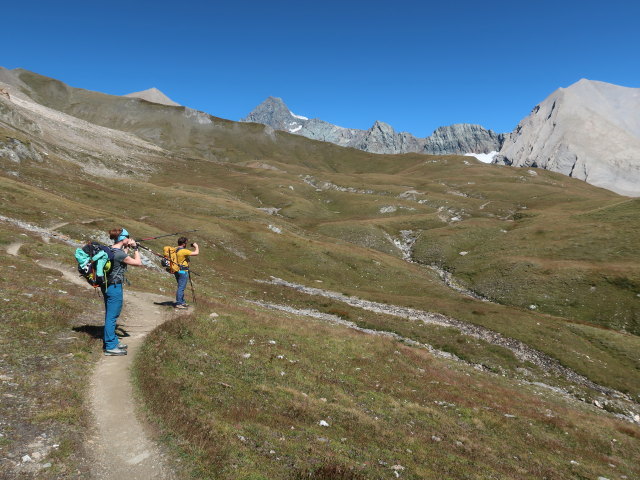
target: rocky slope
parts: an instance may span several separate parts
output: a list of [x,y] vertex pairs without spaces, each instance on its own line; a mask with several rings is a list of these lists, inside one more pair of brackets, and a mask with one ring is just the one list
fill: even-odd
[[628,88],[601,82],[583,79],[567,88],[559,88],[534,109],[507,138],[494,162],[516,166],[544,168],[577,178],[624,195],[640,196],[640,88]]
[[505,137],[479,125],[467,124],[457,124],[438,128],[430,137],[418,138],[406,132],[397,132],[388,124],[377,120],[369,130],[351,129],[337,126],[319,119],[311,119],[292,113],[280,98],[269,97],[241,121],[265,124],[275,129],[286,131],[313,139],[330,142],[342,146],[351,147],[373,153],[397,154],[402,153],[447,154],[486,153],[499,150]]

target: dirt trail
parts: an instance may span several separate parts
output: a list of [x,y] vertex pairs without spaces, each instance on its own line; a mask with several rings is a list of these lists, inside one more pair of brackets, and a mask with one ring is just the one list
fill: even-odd
[[[167,466],[161,451],[149,438],[137,417],[130,371],[131,364],[146,335],[167,318],[163,313],[162,307],[153,303],[166,301],[166,297],[128,290],[125,293],[124,323],[122,325],[130,336],[122,340],[128,344],[129,355],[121,357],[101,357],[92,376],[89,395],[90,407],[95,423],[87,441],[87,450],[92,456],[92,478],[99,479],[124,478],[130,480],[145,480],[152,479],[163,480],[176,479],[173,473]],[[61,272],[65,280],[78,285],[90,288],[77,274],[73,268],[48,261],[37,261],[41,267]],[[7,247],[7,252],[12,255],[18,255],[22,243],[13,243]]]
[[126,310],[125,327],[130,336],[121,340],[128,344],[129,355],[122,357],[102,357],[93,375],[91,387],[91,400],[92,410],[97,423],[94,437],[89,440],[96,457],[94,474],[97,479],[125,478],[133,480],[154,479],[170,479],[174,477],[166,466],[162,454],[157,447],[146,435],[143,427],[136,417],[130,374],[131,364],[146,335],[165,319],[160,307],[153,304],[167,299],[156,295],[127,291],[125,295],[125,306]]

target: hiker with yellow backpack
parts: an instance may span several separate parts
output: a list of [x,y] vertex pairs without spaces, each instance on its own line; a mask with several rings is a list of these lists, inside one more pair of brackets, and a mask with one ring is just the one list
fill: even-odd
[[184,294],[189,278],[189,261],[190,257],[199,255],[199,248],[197,243],[192,243],[193,251],[186,248],[188,241],[187,237],[182,236],[177,240],[177,247],[169,246],[165,246],[163,250],[163,254],[168,263],[167,270],[175,276],[177,283],[177,287],[175,309],[184,309],[189,308],[184,298]]

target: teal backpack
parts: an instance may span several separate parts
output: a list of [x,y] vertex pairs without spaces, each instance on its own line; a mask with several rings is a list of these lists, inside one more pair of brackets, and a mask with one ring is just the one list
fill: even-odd
[[83,247],[76,249],[75,256],[78,263],[78,272],[92,287],[97,288],[106,285],[108,276],[114,261],[114,253],[111,247],[95,242],[91,241]]

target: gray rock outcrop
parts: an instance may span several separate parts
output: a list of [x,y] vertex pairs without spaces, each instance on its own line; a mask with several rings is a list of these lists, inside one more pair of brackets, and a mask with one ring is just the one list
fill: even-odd
[[424,153],[439,154],[445,154],[453,152],[458,153],[488,153],[494,151],[499,151],[505,139],[505,134],[498,134],[479,125],[473,124],[456,124],[437,128],[431,136],[426,138]]
[[504,138],[504,134],[498,134],[479,125],[459,124],[438,128],[430,137],[420,138],[406,132],[397,132],[387,123],[376,121],[370,129],[366,130],[345,128],[317,119],[310,119],[292,113],[280,98],[269,97],[241,121],[265,124],[273,128],[317,140],[329,142],[346,147],[351,147],[373,153],[389,154],[410,153],[443,154],[486,153],[500,150]]
[[567,88],[560,88],[533,109],[529,116],[523,119],[512,133],[508,135],[498,156],[494,159],[494,163],[525,167],[537,167],[559,172],[624,195],[640,196],[640,88],[628,88],[602,82],[583,79]]

